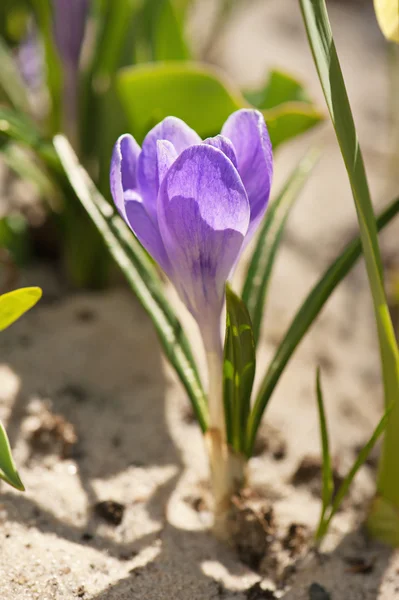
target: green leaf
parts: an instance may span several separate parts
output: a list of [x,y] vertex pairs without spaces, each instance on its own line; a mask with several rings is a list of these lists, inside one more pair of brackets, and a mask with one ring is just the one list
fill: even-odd
[[361,239],[368,277],[373,301],[379,341],[385,400],[385,406],[394,406],[393,411],[386,431],[378,478],[378,487],[381,494],[399,508],[399,480],[396,476],[399,451],[399,352],[383,285],[382,264],[373,209],[361,151],[339,62],[324,0],[300,0],[302,13],[314,60],[349,178],[358,218]]
[[54,133],[61,129],[62,115],[62,105],[63,75],[61,63],[54,41],[53,34],[53,24],[52,3],[48,0],[31,0],[33,8],[35,12],[36,18],[43,41],[46,67],[46,75],[47,85],[51,101],[50,122],[51,131]]
[[319,156],[318,150],[312,149],[305,155],[289,177],[281,192],[268,209],[266,213],[248,269],[242,293],[243,300],[247,307],[252,320],[255,343],[257,344],[259,338],[265,307],[265,301],[273,267],[284,229],[289,213],[300,193]]
[[106,88],[115,71],[119,66],[121,57],[125,43],[127,34],[140,3],[139,0],[125,0],[122,2],[103,2],[100,9],[96,14],[98,32],[96,37],[95,46],[92,53],[92,64],[90,69],[93,79],[93,84],[95,88]]
[[[177,60],[184,60],[189,58],[190,54],[184,38],[183,27],[183,20],[174,5],[173,0],[158,0],[158,9],[156,17],[154,20],[154,60],[158,61]],[[155,14],[154,8],[151,8]]]
[[18,319],[26,312],[35,305],[42,295],[41,289],[37,287],[25,287],[0,295],[0,332],[5,329]]
[[[118,87],[123,105],[131,126],[140,141],[149,129],[165,117],[171,115],[177,116],[184,120],[203,137],[209,136],[219,131],[222,124],[230,114],[241,106],[241,99],[237,90],[230,89],[229,85],[214,71],[204,66],[188,62],[173,61],[165,63],[141,65],[120,70],[118,81]],[[204,102],[207,107],[204,111]]]
[[322,451],[322,507],[318,531],[315,538],[319,539],[319,532],[323,526],[324,516],[330,504],[334,490],[334,486],[330,452],[329,447],[329,440],[325,414],[323,396],[320,378],[320,368],[318,368],[316,375],[316,391],[321,439]]
[[206,397],[201,384],[190,346],[179,321],[167,301],[162,291],[159,277],[148,256],[126,225],[99,193],[90,179],[79,163],[71,147],[65,137],[59,135],[53,140],[56,150],[70,183],[78,198],[101,235],[115,261],[120,267],[130,286],[149,315],[156,329],[165,354],[175,369],[189,396],[202,430],[206,431],[208,418],[207,413]]
[[[232,112],[249,106],[239,90],[219,71],[208,66],[187,61],[170,61],[162,63],[139,65],[123,69],[119,72],[117,83],[121,100],[131,128],[137,138],[140,142],[149,129],[166,116],[173,115],[184,120],[204,138],[219,133],[224,122]],[[289,102],[271,109],[262,111],[266,120],[274,149],[281,143],[307,130],[321,121],[322,117],[313,106],[302,102]]]
[[[339,283],[343,280],[362,253],[362,247],[359,237],[351,242],[329,267],[310,292],[297,312],[275,354],[263,379],[253,408],[248,423],[247,452],[248,458],[252,455],[253,446],[258,428],[265,410],[278,380],[294,351]],[[377,226],[379,230],[385,227],[399,212],[399,198],[396,198],[381,214],[377,220]]]
[[0,36],[0,89],[2,89],[11,103],[16,109],[29,113],[30,111],[30,106],[27,94],[27,91],[19,71],[13,57],[4,40]]
[[243,301],[226,285],[226,330],[224,350],[223,382],[224,388],[224,400],[227,441],[237,452],[245,451],[245,441],[246,425],[250,409],[250,401],[255,372],[256,356],[251,321],[248,311]]
[[307,104],[311,104],[311,100],[306,91],[302,83],[289,74],[279,70],[273,69],[270,72],[265,85],[259,90],[246,91],[244,94],[247,100],[259,109],[270,109],[287,102],[303,102]]
[[351,469],[340,486],[331,506],[328,516],[323,522],[317,533],[317,538],[322,539],[327,532],[332,519],[338,510],[343,500],[347,494],[350,486],[359,469],[365,462],[379,438],[386,429],[393,406],[391,405],[385,412],[374,431],[371,437],[359,453]]
[[0,420],[0,478],[20,491],[26,491],[17,471],[12,456],[9,441],[3,425]]

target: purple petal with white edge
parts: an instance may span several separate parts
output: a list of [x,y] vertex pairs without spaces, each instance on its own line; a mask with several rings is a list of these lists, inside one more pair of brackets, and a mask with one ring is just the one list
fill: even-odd
[[172,143],[166,140],[158,140],[157,143],[157,159],[158,181],[160,186],[166,174],[170,167],[177,158],[178,154],[175,148]]
[[246,192],[236,169],[221,151],[207,144],[201,144],[186,149],[176,160],[170,168],[160,188],[158,199],[158,218],[161,235],[174,272],[172,280],[186,305],[202,327],[214,329],[218,324],[223,304],[225,284],[238,256],[249,225],[250,211]]
[[171,267],[158,227],[153,223],[146,210],[143,204],[141,196],[137,192],[129,191],[125,195],[125,201],[126,221],[142,245],[169,276],[171,275]]
[[234,166],[237,168],[237,160],[233,144],[229,139],[224,136],[220,134],[214,137],[205,139],[203,143],[207,144],[219,149],[224,153],[226,157],[230,159]]
[[137,190],[137,180],[136,176],[137,166],[137,162],[140,151],[140,147],[131,135],[125,134],[118,139],[114,147],[111,161],[110,180],[111,191],[116,207],[123,218],[126,219],[125,204],[125,192]]
[[157,125],[148,133],[143,142],[142,149],[138,162],[138,168],[137,172],[139,192],[141,193],[145,207],[153,219],[156,218],[156,210],[157,198],[159,187],[158,161],[157,142],[160,140],[165,140],[173,145],[178,156],[184,150],[192,145],[201,143],[201,139],[196,132],[180,119],[173,117],[167,117]]
[[246,189],[251,209],[251,219],[246,244],[254,232],[263,216],[268,204],[273,172],[273,166],[272,147],[263,115],[259,111],[252,109],[242,109],[229,116],[222,129],[222,134],[231,140],[235,149],[238,165],[238,171]]

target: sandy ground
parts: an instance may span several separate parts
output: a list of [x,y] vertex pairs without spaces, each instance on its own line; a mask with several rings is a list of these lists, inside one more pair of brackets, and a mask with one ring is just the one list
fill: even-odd
[[[62,283],[51,270],[39,265],[23,275],[20,284],[42,284],[45,293],[40,305],[0,337],[0,417],[5,420],[27,492],[21,495],[2,485],[0,500],[0,600],[50,599],[121,600],[147,599],[204,600],[216,599],[257,600],[274,597],[266,589],[287,600],[392,600],[399,596],[399,555],[366,539],[360,525],[373,491],[374,465],[362,468],[343,511],[336,517],[321,556],[300,553],[293,570],[288,550],[268,551],[256,571],[246,564],[248,556],[239,557],[235,551],[216,541],[208,530],[210,515],[203,501],[208,466],[198,428],[191,422],[189,407],[183,391],[163,359],[151,323],[127,289],[117,289],[101,294],[65,295]],[[265,426],[266,449],[250,463],[251,480],[256,493],[274,508],[274,536],[283,541],[292,523],[315,529],[320,507],[316,474],[307,485],[293,486],[292,477],[304,457],[320,453],[313,381],[317,363],[322,366],[330,431],[338,472],[344,474],[355,456],[356,448],[366,440],[382,411],[379,367],[375,330],[363,264],[359,264],[333,297],[283,375],[268,410]],[[349,187],[331,127],[327,124],[316,133],[282,150],[277,159],[275,191],[314,136],[324,147],[323,158],[292,215],[274,274],[258,361],[258,380],[299,303],[328,263],[357,229]],[[379,207],[392,197],[399,182],[388,172],[389,128],[387,117],[386,59],[383,42],[369,12],[331,3],[332,19],[366,159],[374,199]],[[249,9],[237,11],[212,53],[243,85],[257,85],[270,65],[284,67],[300,74],[320,101],[321,97],[297,7],[292,0],[252,2]],[[107,523],[93,506],[109,499],[125,506],[120,524]],[[398,224],[383,235],[384,256],[390,256],[397,244]],[[203,367],[197,330],[188,316],[184,317]]]

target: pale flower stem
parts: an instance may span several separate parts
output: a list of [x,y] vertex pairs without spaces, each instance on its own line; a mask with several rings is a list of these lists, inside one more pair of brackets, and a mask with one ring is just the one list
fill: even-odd
[[211,429],[218,430],[220,433],[221,442],[225,443],[226,439],[226,432],[224,411],[223,398],[223,368],[222,353],[216,350],[217,351],[211,351],[206,354],[208,370],[209,386],[208,398],[209,416],[209,425]]
[[239,491],[245,480],[245,459],[232,451],[227,442],[223,395],[223,348],[219,338],[219,345],[214,339],[212,345],[207,345],[205,341],[209,385],[208,392],[209,422],[209,428],[206,435],[206,439],[211,473],[211,485],[215,503],[214,510],[214,530],[218,537],[229,538],[228,527],[228,517],[230,510],[232,496]]

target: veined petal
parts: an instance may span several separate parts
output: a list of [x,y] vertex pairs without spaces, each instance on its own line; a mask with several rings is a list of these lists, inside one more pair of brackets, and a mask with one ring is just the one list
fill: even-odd
[[225,283],[236,261],[249,225],[250,211],[247,194],[236,169],[221,151],[207,144],[201,144],[189,148],[182,152],[167,172],[160,189],[158,199],[158,219],[161,235],[174,272],[172,279],[183,300],[199,323],[205,327],[214,327],[220,316],[223,303]]
[[175,148],[172,143],[166,140],[157,140],[157,160],[158,182],[159,186],[160,186],[167,172],[174,161],[177,158],[178,154]]
[[157,197],[160,184],[159,179],[157,142],[161,140],[165,140],[173,145],[177,155],[190,146],[195,144],[199,144],[201,140],[197,133],[181,120],[175,117],[167,117],[150,131],[145,138],[142,146],[142,150],[139,157],[137,169],[138,187],[147,211],[152,218],[156,220],[156,209]]
[[118,139],[114,147],[111,161],[110,182],[111,192],[116,206],[122,217],[126,220],[125,203],[125,194],[129,191],[135,191],[137,188],[137,180],[136,176],[137,166],[137,162],[140,151],[140,147],[131,135],[125,134]]
[[125,201],[126,221],[142,245],[167,274],[171,277],[171,266],[157,225],[153,223],[146,210],[143,204],[142,199],[138,193],[133,191],[130,191],[125,194]]
[[253,234],[263,216],[268,204],[272,179],[273,169],[272,147],[266,125],[263,116],[259,111],[252,109],[242,109],[232,114],[227,120],[222,129],[222,134],[231,140],[235,150],[238,166],[238,171],[246,189],[251,209],[251,215],[248,238]]
[[228,138],[220,134],[214,137],[205,139],[203,143],[208,144],[220,150],[224,153],[226,157],[230,159],[234,166],[237,168],[237,160],[233,144]]

